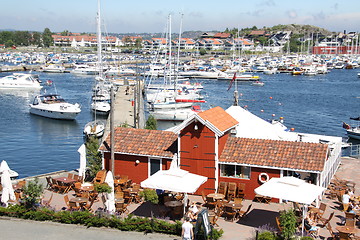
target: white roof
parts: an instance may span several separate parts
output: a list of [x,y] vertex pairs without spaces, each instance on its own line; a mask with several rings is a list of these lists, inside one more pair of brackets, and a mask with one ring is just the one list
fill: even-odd
[[287,131],[285,126],[279,123],[274,125],[268,122],[246,110],[239,106],[231,106],[225,111],[240,123],[238,125],[236,128],[236,137],[248,138],[261,139],[279,140],[292,141],[296,141],[298,137],[296,133]]

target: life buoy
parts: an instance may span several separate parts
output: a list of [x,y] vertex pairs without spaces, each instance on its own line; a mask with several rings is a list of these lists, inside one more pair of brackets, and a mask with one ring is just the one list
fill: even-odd
[[258,179],[261,183],[265,183],[265,182],[269,181],[269,175],[266,173],[260,173]]

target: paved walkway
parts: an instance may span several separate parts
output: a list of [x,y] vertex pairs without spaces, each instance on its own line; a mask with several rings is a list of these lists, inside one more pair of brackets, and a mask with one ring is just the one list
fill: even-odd
[[23,240],[63,240],[67,239],[86,240],[90,240],[94,239],[99,240],[111,240],[115,239],[120,240],[136,240],[140,239],[145,240],[155,239],[160,240],[180,239],[173,236],[161,234],[151,233],[146,234],[138,232],[125,232],[113,229],[99,228],[88,228],[83,226],[71,225],[49,222],[40,222],[9,218],[2,218],[0,220],[0,229],[1,227],[0,239]]

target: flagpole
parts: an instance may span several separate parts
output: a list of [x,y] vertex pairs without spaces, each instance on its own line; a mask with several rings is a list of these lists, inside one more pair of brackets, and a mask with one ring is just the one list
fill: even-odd
[[234,106],[238,106],[238,95],[237,84],[237,80],[235,75],[235,84],[234,99]]

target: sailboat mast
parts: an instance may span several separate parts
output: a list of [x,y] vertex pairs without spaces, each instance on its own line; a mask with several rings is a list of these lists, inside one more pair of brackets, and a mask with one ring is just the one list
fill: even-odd
[[102,53],[101,55],[102,47],[102,42],[101,25],[101,18],[100,9],[101,11],[100,4],[100,0],[98,0],[98,4],[97,21],[97,49],[98,63],[97,61],[99,74],[100,80],[103,76],[102,69]]

